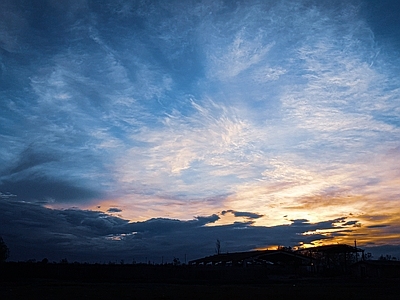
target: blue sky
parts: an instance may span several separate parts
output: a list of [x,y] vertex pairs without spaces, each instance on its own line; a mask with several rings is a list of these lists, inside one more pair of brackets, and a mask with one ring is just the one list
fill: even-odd
[[[400,216],[398,211],[400,178],[400,59],[399,4],[395,1],[226,1],[125,1],[53,0],[27,1],[3,0],[0,5],[0,214],[3,224],[0,233],[9,245],[13,259],[69,256],[82,261],[101,248],[103,253],[118,253],[117,259],[148,256],[205,255],[212,253],[217,237],[226,251],[255,249],[281,244],[293,246],[338,242],[353,243],[376,250],[382,247],[399,256]],[[36,250],[20,250],[36,241]],[[99,253],[98,260],[115,259]]]

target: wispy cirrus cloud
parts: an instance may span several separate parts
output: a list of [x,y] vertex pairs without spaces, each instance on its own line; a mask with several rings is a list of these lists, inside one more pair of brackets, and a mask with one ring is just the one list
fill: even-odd
[[[366,236],[369,229],[378,238],[381,231],[391,240],[396,237],[399,175],[397,168],[400,132],[399,63],[394,25],[385,32],[375,18],[383,15],[394,24],[398,21],[368,1],[338,1],[331,3],[288,2],[278,0],[227,3],[221,1],[173,2],[151,1],[116,1],[105,5],[93,1],[43,2],[40,10],[35,4],[24,3],[19,6],[11,1],[1,2],[0,47],[0,188],[1,198],[38,203],[55,208],[76,206],[120,215],[134,222],[157,218],[151,222],[187,224],[195,216],[215,216],[205,227],[254,227],[254,238],[262,225],[285,229],[347,218],[348,225],[336,225],[323,233],[311,230],[306,242],[321,239],[349,240],[358,233],[366,244],[371,242]],[[136,235],[126,231],[108,234],[120,240],[132,238]],[[65,239],[69,233],[64,232],[58,238]]]

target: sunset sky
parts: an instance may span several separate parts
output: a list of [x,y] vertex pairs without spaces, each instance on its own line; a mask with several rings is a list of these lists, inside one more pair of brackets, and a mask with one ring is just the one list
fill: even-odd
[[197,1],[97,0],[0,0],[0,234],[10,249],[10,260],[37,259],[91,261],[171,261],[175,257],[191,259],[214,254],[215,240],[220,239],[222,252],[243,251],[281,245],[296,247],[335,243],[356,244],[375,255],[388,254],[400,257],[400,2],[396,0],[332,0],[328,1],[296,0]]

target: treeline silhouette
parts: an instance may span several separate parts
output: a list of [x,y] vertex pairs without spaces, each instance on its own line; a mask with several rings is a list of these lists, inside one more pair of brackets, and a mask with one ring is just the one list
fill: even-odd
[[[1,282],[36,279],[72,280],[82,282],[122,282],[195,283],[262,283],[285,279],[306,277],[311,278],[344,275],[366,276],[372,274],[378,278],[390,273],[390,277],[400,278],[400,262],[394,261],[391,256],[381,257],[379,261],[367,261],[371,257],[364,254],[364,250],[346,245],[329,245],[301,250],[306,252],[299,254],[288,247],[282,247],[276,250],[254,251],[221,254],[217,245],[217,254],[192,261],[182,264],[178,258],[174,258],[172,263],[154,264],[133,262],[127,265],[122,259],[119,264],[112,262],[107,264],[70,262],[65,258],[57,262],[51,262],[46,258],[38,262],[31,260],[23,262],[5,262],[9,255],[9,249],[0,236],[0,278]],[[388,263],[383,264],[381,262],[387,258]],[[358,252],[362,252],[362,256],[358,258]]]

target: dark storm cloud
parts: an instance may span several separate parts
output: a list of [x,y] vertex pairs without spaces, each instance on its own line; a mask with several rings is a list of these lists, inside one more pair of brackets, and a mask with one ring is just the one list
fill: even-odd
[[334,224],[334,220],[313,224],[305,222],[307,220],[297,220],[293,224],[268,227],[262,226],[252,226],[245,222],[219,226],[207,226],[219,219],[217,215],[198,217],[188,221],[160,218],[139,222],[132,222],[100,212],[75,209],[60,210],[54,209],[48,209],[38,205],[8,200],[1,200],[0,205],[0,219],[2,223],[0,232],[9,246],[13,260],[22,260],[47,257],[52,260],[58,260],[64,257],[80,261],[106,261],[114,259],[124,259],[128,261],[135,257],[140,260],[146,257],[152,260],[158,260],[162,255],[166,258],[182,257],[187,254],[190,259],[214,253],[215,242],[218,238],[221,242],[221,248],[223,252],[245,251],[269,245],[288,245],[293,246],[302,243],[308,243],[316,239],[327,239],[327,237],[319,234],[304,237],[303,232],[315,230],[322,227],[326,228],[326,224]]
[[338,233],[332,233],[331,236],[335,236],[345,232],[350,233],[354,231],[351,229],[347,229],[350,227],[348,226],[354,227],[358,227],[357,224],[359,224],[357,220],[353,221],[354,220],[345,222],[346,218],[347,217],[341,217],[343,218],[339,218],[331,220],[323,221],[316,223],[310,223],[310,221],[306,219],[299,219],[291,220],[292,223],[291,226],[297,228],[304,228],[304,231],[311,231],[322,230],[337,229],[341,231]]
[[292,221],[292,225],[295,226],[303,227],[304,226],[308,226],[310,225],[309,220],[305,219],[297,219],[295,220],[290,220]]
[[72,202],[76,201],[83,202],[88,201],[101,196],[101,193],[95,190],[85,187],[80,186],[76,183],[48,177],[40,174],[38,175],[34,174],[31,178],[26,178],[14,180],[10,179],[5,179],[0,182],[0,190],[7,193],[15,194],[19,200],[38,202]]
[[193,228],[198,228],[207,224],[213,223],[220,218],[216,215],[205,217],[195,217],[195,219],[187,221],[175,220],[177,219],[157,218],[152,219],[142,222],[134,222],[130,224],[132,231],[142,232],[151,235],[155,235],[160,233],[164,234],[169,232],[173,232],[175,233],[180,232],[184,232]]
[[262,217],[265,215],[255,213],[247,212],[243,212],[231,210],[225,210],[227,211],[222,211],[221,214],[224,215],[227,213],[231,213],[236,217],[244,217],[250,219],[257,219]]
[[198,216],[194,218],[199,222],[199,224],[205,225],[211,223],[213,223],[220,219],[218,215],[214,214],[210,216]]
[[109,213],[115,213],[122,212],[122,210],[118,208],[116,208],[112,207],[114,208],[110,208],[106,211]]
[[366,227],[368,228],[383,228],[388,227],[391,225],[381,224],[379,225],[370,225]]
[[348,221],[342,224],[344,226],[349,226],[353,225],[354,226],[358,226],[358,221],[356,220],[352,220],[354,221]]
[[76,209],[69,209],[65,210],[54,210],[57,212],[57,216],[64,220],[73,228],[85,229],[88,233],[90,237],[104,236],[104,235],[125,233],[129,230],[128,221],[102,213],[102,212],[80,210]]
[[31,169],[35,167],[39,167],[40,165],[52,162],[58,161],[58,158],[54,154],[50,153],[42,153],[35,151],[31,145],[20,154],[17,161],[7,170],[3,171],[3,175],[11,175]]
[[101,192],[96,189],[89,186],[87,181],[83,180],[79,182],[75,179],[68,177],[73,177],[65,162],[69,161],[69,156],[61,157],[64,150],[51,152],[44,145],[33,143],[19,153],[15,155],[13,160],[3,165],[0,171],[0,191],[6,193],[14,195],[18,200],[38,202],[54,202],[58,203],[67,202],[85,202],[97,197],[101,197]]

